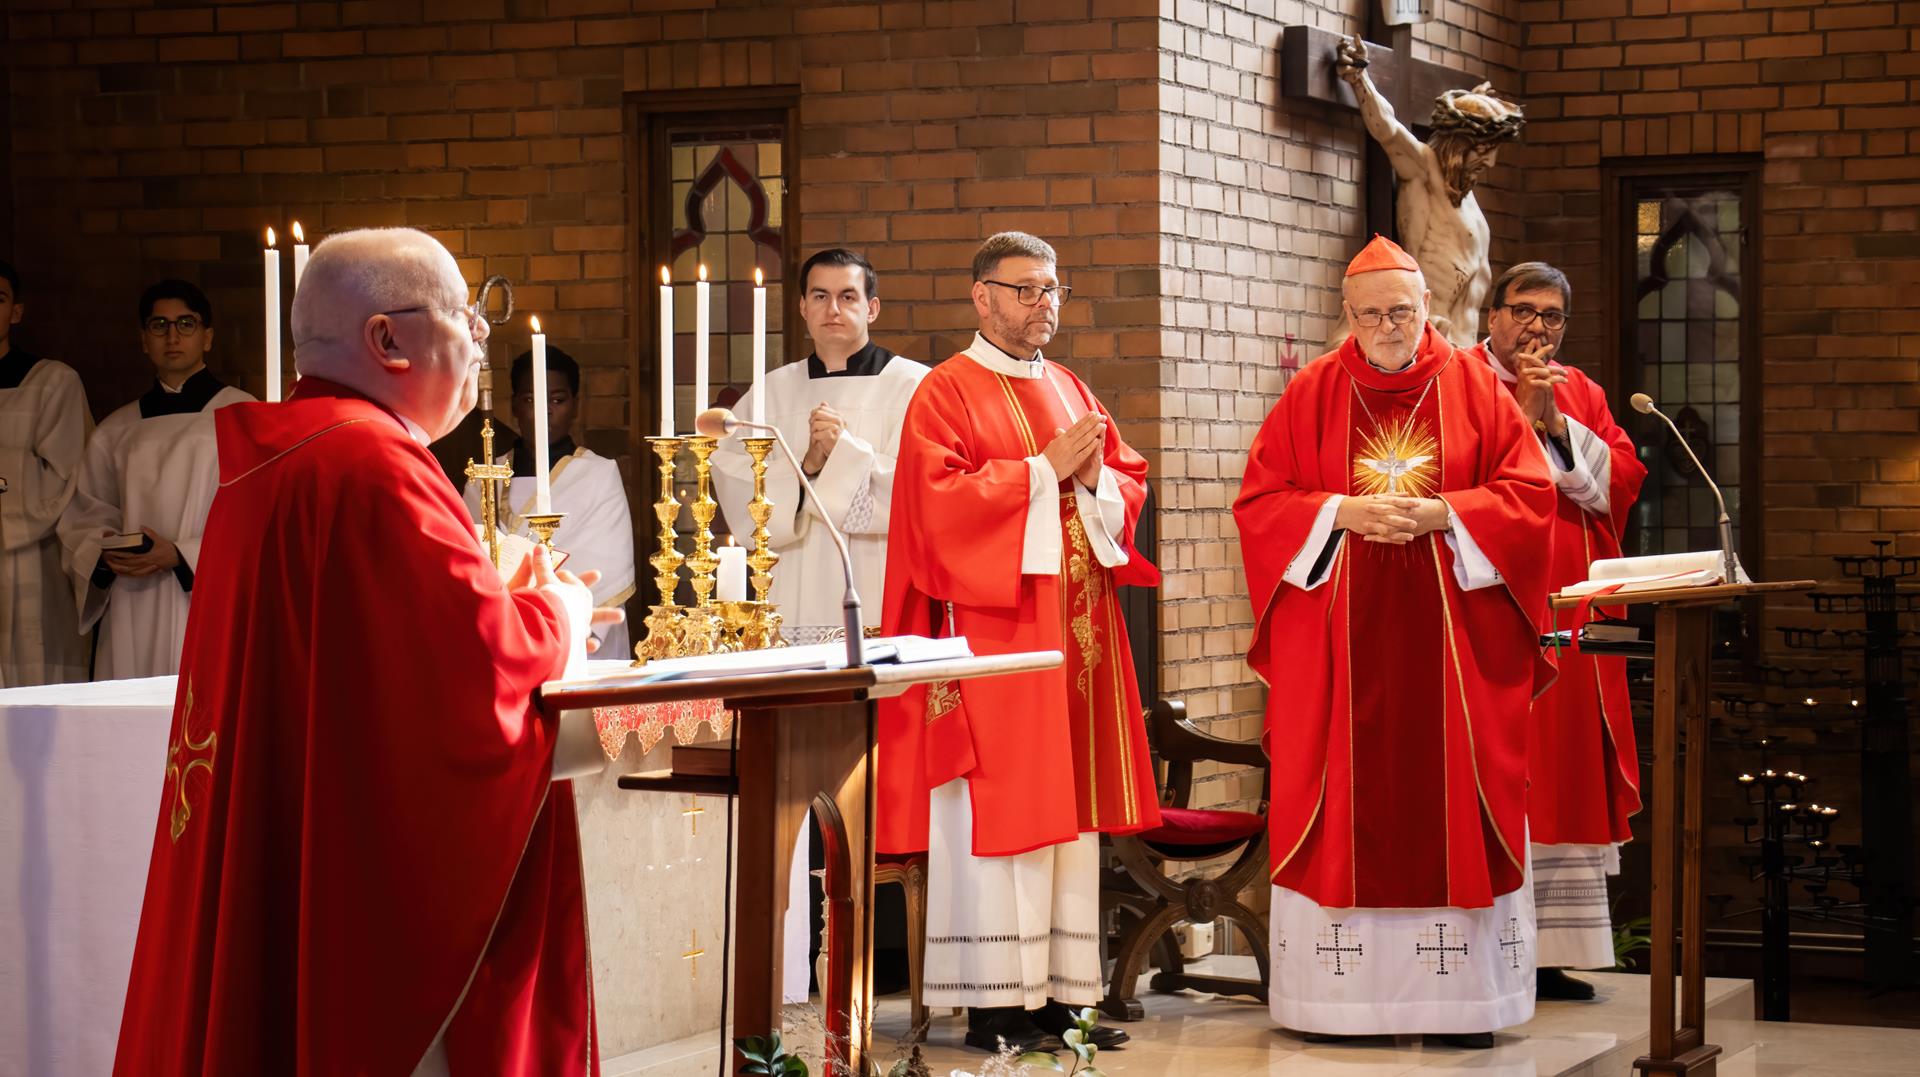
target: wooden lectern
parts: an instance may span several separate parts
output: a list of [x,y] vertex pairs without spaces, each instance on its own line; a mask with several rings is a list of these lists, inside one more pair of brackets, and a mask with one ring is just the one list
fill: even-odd
[[821,829],[825,851],[828,980],[822,987],[830,1059],[866,1073],[872,1010],[872,931],[875,715],[874,700],[898,694],[913,685],[1056,669],[1063,661],[1060,651],[1046,651],[906,664],[649,682],[644,670],[586,681],[549,684],[541,692],[541,705],[547,712],[717,698],[738,715],[736,777],[656,773],[627,775],[618,780],[622,789],[736,797],[739,818],[735,905],[732,1037],[764,1036],[781,1027],[783,941],[790,857],[810,809]]
[[[1633,1064],[1643,1074],[1713,1077],[1721,1048],[1705,1040],[1704,944],[1705,885],[1703,876],[1705,784],[1708,753],[1712,608],[1753,595],[1810,590],[1815,581],[1719,585],[1607,595],[1592,599],[1595,607],[1655,604],[1651,912],[1650,1052]],[[1679,739],[1683,730],[1687,751],[1683,806],[1676,813]],[[1554,609],[1576,608],[1587,596],[1553,595]],[[1675,943],[1680,955],[1680,1014],[1675,1021]],[[1679,896],[1680,926],[1676,937],[1675,894]],[[1680,845],[1675,857],[1676,820]]]

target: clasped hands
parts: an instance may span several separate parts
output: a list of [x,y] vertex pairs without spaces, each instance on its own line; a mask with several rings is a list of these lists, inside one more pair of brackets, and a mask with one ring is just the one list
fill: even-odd
[[1544,422],[1549,434],[1555,437],[1564,436],[1566,429],[1566,420],[1557,407],[1554,395],[1554,387],[1568,380],[1564,370],[1549,365],[1548,359],[1554,349],[1549,341],[1541,338],[1530,346],[1519,348],[1514,357],[1518,381],[1515,387],[1515,398],[1528,422]]
[[823,402],[810,413],[809,419],[810,433],[809,444],[801,466],[808,476],[817,475],[824,467],[845,428],[844,419],[830,406]]
[[[590,588],[602,577],[598,570],[589,570],[578,575],[563,569],[557,570],[552,567],[550,554],[545,546],[536,545],[531,555],[523,560],[508,584],[509,591],[538,590],[559,587],[578,587],[588,593],[588,601],[592,602]],[[590,626],[602,626],[620,623],[625,620],[625,612],[620,608],[598,607],[593,609],[590,619]],[[584,644],[588,654],[595,653],[599,648],[599,641],[590,634]]]
[[1106,422],[1105,416],[1098,411],[1091,411],[1065,430],[1058,428],[1043,454],[1057,477],[1071,476],[1089,490],[1096,489],[1100,480],[1104,457]]
[[[145,552],[107,551],[101,556],[105,563],[116,575],[127,578],[142,578],[170,571],[182,563],[177,545],[148,528],[143,527],[140,531],[152,541],[152,547]],[[103,529],[102,538],[112,537],[118,533],[111,529]]]
[[1365,541],[1403,545],[1424,534],[1444,530],[1449,526],[1450,510],[1447,502],[1438,498],[1418,498],[1388,494],[1378,495],[1353,495],[1344,497],[1335,512],[1334,527],[1361,535]]

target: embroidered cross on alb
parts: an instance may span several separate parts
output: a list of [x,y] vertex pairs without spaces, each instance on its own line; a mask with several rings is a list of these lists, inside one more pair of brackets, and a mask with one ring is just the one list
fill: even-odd
[[1519,936],[1517,918],[1509,917],[1503,929],[1499,942],[1500,947],[1509,957],[1511,969],[1517,970],[1521,968],[1520,957],[1523,941]]
[[1449,954],[1458,954],[1462,959],[1469,954],[1469,946],[1463,942],[1449,945],[1446,938],[1448,925],[1444,922],[1436,922],[1431,931],[1423,931],[1415,950],[1425,968],[1441,976],[1450,975],[1453,970],[1448,967]]
[[1346,930],[1343,923],[1336,922],[1321,931],[1319,941],[1315,947],[1322,969],[1338,976],[1343,976],[1357,968],[1365,949],[1352,932]]

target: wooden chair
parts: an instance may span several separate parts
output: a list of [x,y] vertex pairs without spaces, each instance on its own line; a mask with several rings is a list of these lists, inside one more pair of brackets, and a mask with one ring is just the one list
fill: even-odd
[[924,1039],[930,1012],[923,1002],[922,986],[926,939],[926,880],[927,858],[925,852],[902,856],[878,854],[873,875],[875,887],[888,884],[898,884],[904,889],[910,989],[911,1034],[908,1041],[915,1042]]
[[[1201,732],[1186,717],[1183,703],[1163,700],[1150,707],[1147,716],[1149,743],[1168,768],[1160,828],[1111,839],[1110,846],[1120,866],[1105,873],[1101,893],[1102,914],[1117,913],[1119,936],[1113,944],[1113,967],[1100,1011],[1113,1020],[1139,1020],[1145,1009],[1135,995],[1137,980],[1150,955],[1160,970],[1149,982],[1154,991],[1169,992],[1185,989],[1250,997],[1265,1002],[1270,978],[1267,919],[1242,904],[1238,895],[1267,876],[1268,866],[1265,808],[1267,759],[1260,743],[1230,741]],[[1258,980],[1189,973],[1171,929],[1181,921],[1208,922],[1223,918],[1239,930],[1257,960]],[[1260,769],[1263,796],[1260,813],[1189,808],[1195,763],[1212,761]],[[1199,862],[1239,854],[1223,873],[1175,880],[1171,873]]]

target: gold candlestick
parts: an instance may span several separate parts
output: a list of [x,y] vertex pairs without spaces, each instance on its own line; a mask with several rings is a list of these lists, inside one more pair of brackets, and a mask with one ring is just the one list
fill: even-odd
[[691,572],[690,583],[695,595],[695,605],[687,611],[682,638],[682,654],[710,654],[721,645],[723,624],[713,607],[712,594],[717,583],[716,574],[719,560],[713,549],[713,534],[710,526],[718,507],[712,495],[711,478],[711,457],[719,442],[713,437],[697,435],[685,439],[696,459],[696,497],[689,507],[695,524],[692,553],[685,561]]
[[677,455],[685,440],[675,437],[651,437],[647,440],[658,460],[660,492],[653,508],[658,524],[658,549],[648,560],[656,572],[655,582],[659,593],[659,601],[645,620],[647,635],[635,648],[635,656],[640,662],[679,655],[682,609],[676,602],[678,572],[685,559],[677,550],[675,525],[682,506],[673,493]]
[[528,513],[523,517],[527,523],[529,530],[537,542],[551,551],[553,542],[553,536],[566,514],[553,512],[546,513]]
[[757,603],[767,603],[772,580],[771,571],[779,560],[779,555],[772,551],[767,524],[774,508],[765,495],[766,462],[769,454],[776,444],[776,439],[769,437],[742,438],[742,443],[752,460],[753,495],[748,505],[748,513],[755,527],[752,533],[753,547],[746,560],[752,571],[751,578]]

